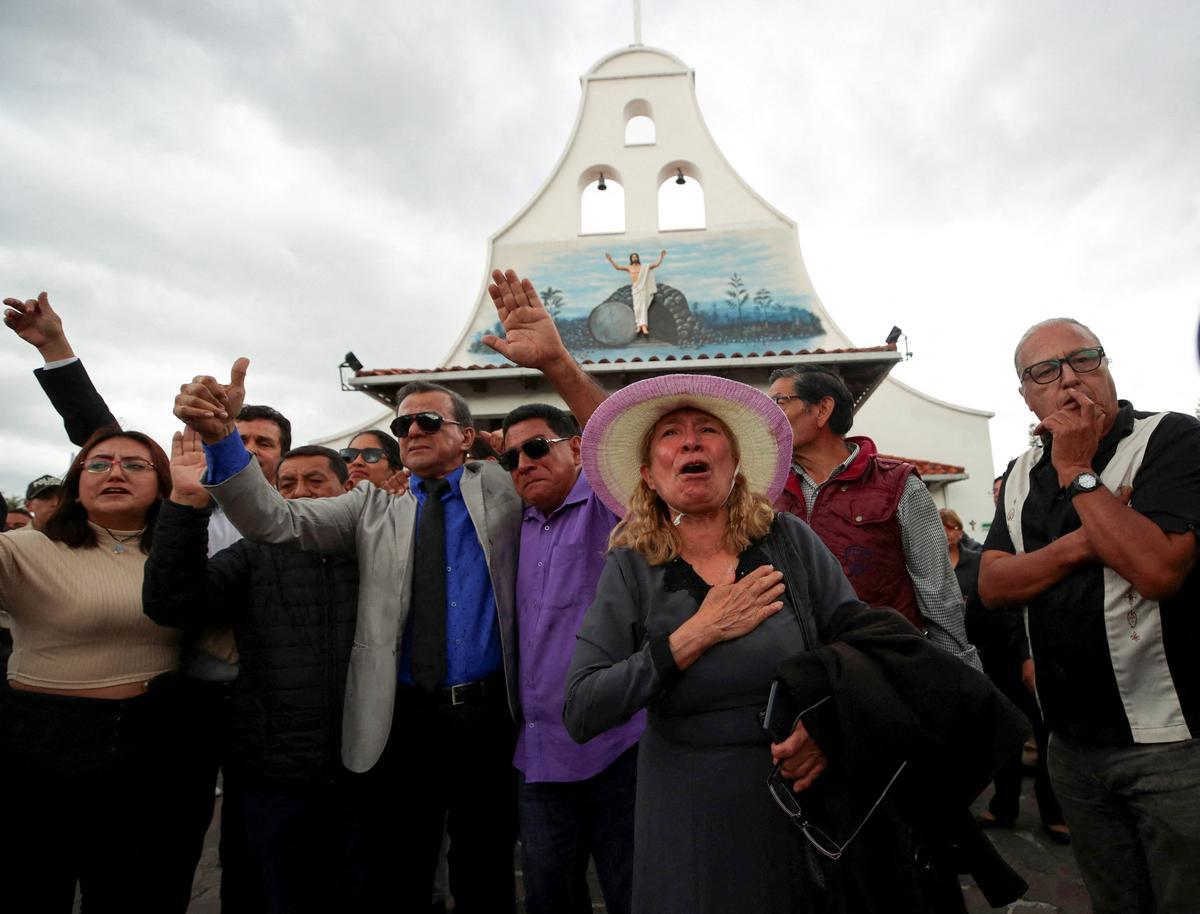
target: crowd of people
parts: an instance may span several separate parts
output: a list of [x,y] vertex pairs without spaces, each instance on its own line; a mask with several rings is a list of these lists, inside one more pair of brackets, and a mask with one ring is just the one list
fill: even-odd
[[[147,435],[120,426],[75,353],[48,298],[6,300],[5,324],[45,359],[34,373],[79,451],[64,475],[35,478],[0,534],[0,626],[7,682],[0,694],[0,772],[8,794],[0,857],[5,909],[66,914],[79,890],[84,912],[184,912],[218,791],[223,912],[426,912],[437,908],[442,857],[455,912],[516,912],[514,853],[520,840],[525,910],[533,914],[589,912],[588,863],[593,862],[608,912],[965,912],[959,874],[970,873],[993,906],[1016,901],[1027,887],[988,842],[985,830],[1015,824],[1025,739],[1036,737],[1038,806],[1047,839],[1072,845],[1096,912],[1194,912],[1200,900],[1200,636],[1196,525],[1200,518],[1200,421],[1175,413],[1144,413],[1118,398],[1101,341],[1080,322],[1060,318],[1034,325],[1015,346],[1015,368],[1040,439],[996,480],[996,515],[983,544],[969,540],[955,511],[940,510],[912,464],[879,456],[870,437],[851,436],[855,401],[835,369],[804,364],[774,372],[766,392],[718,376],[673,374],[634,382],[608,397],[570,356],[530,281],[496,271],[489,289],[505,334],[483,340],[511,363],[541,372],[567,407],[526,402],[491,432],[477,426],[469,402],[449,388],[418,381],[401,388],[391,428],[362,431],[343,450],[294,445],[283,412],[245,402],[249,361],[236,359],[226,380],[203,374],[184,381],[172,409],[182,424],[167,452]],[[970,806],[994,780],[992,801],[977,819]]]

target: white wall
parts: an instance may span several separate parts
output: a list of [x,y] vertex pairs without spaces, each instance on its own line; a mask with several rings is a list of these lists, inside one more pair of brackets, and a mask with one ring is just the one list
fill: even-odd
[[939,506],[953,508],[961,517],[967,532],[979,540],[983,524],[991,523],[993,515],[991,487],[994,476],[988,421],[990,413],[945,403],[889,378],[872,395],[856,416],[851,434],[865,435],[873,439],[881,452],[966,467],[969,479],[948,484],[935,498]]

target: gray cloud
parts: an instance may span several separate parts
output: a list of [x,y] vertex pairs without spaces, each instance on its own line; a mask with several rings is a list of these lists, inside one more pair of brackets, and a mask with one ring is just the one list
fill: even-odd
[[[9,2],[0,11],[0,47],[7,65],[0,96],[5,192],[0,197],[0,272],[5,296],[49,289],[93,375],[121,417],[165,441],[174,425],[168,406],[179,383],[198,371],[223,372],[236,354],[251,355],[251,396],[290,414],[301,441],[373,416],[375,403],[337,390],[335,366],[351,348],[370,366],[438,364],[466,320],[482,278],[486,238],[530,198],[558,157],[578,108],[578,74],[631,38],[628,2],[413,5],[292,3],[165,4],[109,1],[84,4]],[[894,321],[908,330],[917,356],[896,375],[942,398],[999,411],[991,431],[998,459],[1019,449],[1027,420],[1005,367],[1008,349],[1025,325],[1051,312],[1076,313],[1115,343],[1117,382],[1141,404],[1192,411],[1197,395],[1194,346],[1198,301],[1200,98],[1200,8],[1188,2],[1101,7],[1083,2],[964,4],[646,2],[644,37],[695,66],[702,111],[727,158],[769,201],[796,219],[810,272],[828,310],[858,344],[875,343]],[[0,489],[10,493],[46,469],[60,469],[70,450],[31,375],[37,354],[11,338],[1,345]]]

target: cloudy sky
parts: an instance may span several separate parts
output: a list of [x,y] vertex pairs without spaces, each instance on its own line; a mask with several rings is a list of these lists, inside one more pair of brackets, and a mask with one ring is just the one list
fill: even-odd
[[[120,419],[165,441],[174,427],[169,407],[180,382],[199,372],[223,373],[236,355],[250,355],[249,398],[275,405],[293,418],[297,442],[338,431],[379,412],[373,400],[338,390],[336,365],[350,348],[370,367],[438,365],[468,318],[485,264],[486,238],[526,202],[552,168],[567,139],[579,100],[578,76],[602,56],[632,41],[630,0],[405,3],[238,0],[200,3],[8,0],[0,6],[0,292],[25,298],[47,289],[78,351]],[[1194,412],[1200,392],[1195,354],[1200,282],[1200,4],[1193,2],[796,2],[643,1],[643,40],[676,53],[696,70],[700,105],[718,145],[750,185],[796,222],[809,272],[828,311],[858,345],[874,345],[896,323],[906,331],[914,357],[894,375],[938,397],[997,412],[991,433],[998,465],[1023,448],[1028,421],[1008,362],[1023,327],[1047,315],[1070,314],[1089,322],[1107,344],[1120,393],[1143,406]],[[63,469],[71,450],[32,376],[38,353],[5,331],[0,341],[0,490],[17,493],[34,475]]]

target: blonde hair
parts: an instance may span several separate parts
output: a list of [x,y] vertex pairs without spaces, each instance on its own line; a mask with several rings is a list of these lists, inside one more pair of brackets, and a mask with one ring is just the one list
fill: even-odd
[[963,524],[958,514],[953,509],[939,509],[939,513],[940,519],[944,522],[949,520],[954,528],[959,530],[963,530]]
[[[625,516],[612,531],[609,541],[609,549],[627,546],[642,554],[651,565],[665,564],[679,555],[681,543],[678,529],[672,521],[669,507],[641,478],[630,499]],[[744,475],[739,470],[725,505],[728,511],[728,521],[724,544],[738,555],[753,542],[765,536],[770,530],[775,514],[772,504],[763,494],[752,492]],[[644,435],[640,449],[641,463],[648,466],[650,445],[657,422]],[[735,461],[740,458],[738,442],[723,422],[713,416],[727,434]]]

